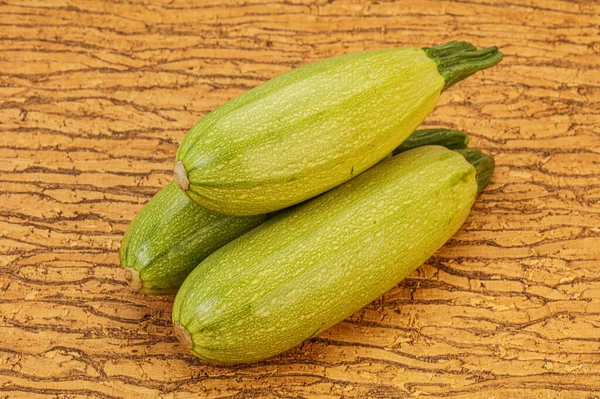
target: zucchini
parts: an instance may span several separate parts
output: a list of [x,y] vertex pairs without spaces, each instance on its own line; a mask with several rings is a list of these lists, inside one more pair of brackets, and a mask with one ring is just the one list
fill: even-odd
[[158,193],[151,200],[140,212],[133,221],[124,236],[120,250],[120,263],[125,270],[128,282],[133,288],[149,294],[174,294],[188,274],[205,258],[217,249],[267,220],[266,215],[241,217],[220,215],[205,210],[183,193],[175,183],[171,182]]
[[[125,269],[128,282],[134,288],[148,294],[174,294],[188,274],[205,258],[217,249],[267,220],[266,216],[235,217],[216,214],[205,209],[195,203],[172,182],[158,193],[153,198],[136,217],[128,229],[121,244],[120,255],[121,266]],[[464,132],[441,129],[415,131],[406,142],[414,146],[437,144],[455,148],[459,142],[467,143],[467,136]],[[395,149],[395,153],[404,151],[407,147],[405,143],[403,148]]]
[[433,110],[442,91],[477,71],[493,66],[501,60],[502,54],[494,47],[478,50],[467,42],[452,42],[443,45],[422,49],[412,47],[367,51],[337,56],[298,68],[273,79],[228,102],[210,113],[193,127],[180,145],[174,170],[177,183],[197,203],[217,213],[233,215],[256,215],[283,209],[318,195],[356,176],[382,159],[407,138]]
[[470,159],[477,160],[474,166],[458,153],[438,146],[427,146],[411,150],[380,163],[352,180],[292,210],[284,212],[218,250],[202,262],[183,283],[175,299],[172,315],[175,333],[185,346],[197,356],[208,361],[227,364],[259,361],[289,349],[327,329],[347,317],[397,284],[438,250],[463,224],[480,189],[478,175],[490,175],[494,160],[473,149],[463,153]]

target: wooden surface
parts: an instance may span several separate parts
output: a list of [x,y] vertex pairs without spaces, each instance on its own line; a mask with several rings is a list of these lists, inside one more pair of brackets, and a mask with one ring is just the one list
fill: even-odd
[[[226,6],[189,0],[35,1],[3,0],[0,7],[0,398],[136,398],[248,397],[333,398],[600,398],[600,4],[595,1],[435,1],[369,2],[235,1]],[[174,154],[186,131],[208,111],[268,79],[307,62],[350,51],[408,45],[426,46],[455,39],[469,40],[479,46],[498,45],[506,56],[502,64],[450,88],[425,125],[462,128],[472,133],[472,144],[496,155],[497,173],[460,232],[428,263],[377,302],[302,347],[259,364],[231,367],[208,365],[183,352],[171,333],[171,297],[150,297],[130,291],[118,264],[118,249],[123,232],[136,213],[171,177]]]

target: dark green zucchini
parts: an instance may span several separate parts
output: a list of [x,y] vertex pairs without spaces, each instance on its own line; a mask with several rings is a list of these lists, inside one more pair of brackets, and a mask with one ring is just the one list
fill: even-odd
[[126,232],[121,245],[120,254],[121,264],[128,274],[128,280],[133,288],[149,294],[170,294],[175,293],[188,274],[205,258],[217,249],[259,225],[268,218],[264,215],[242,217],[219,215],[202,208],[182,192],[176,184],[172,182],[155,195],[136,217]]

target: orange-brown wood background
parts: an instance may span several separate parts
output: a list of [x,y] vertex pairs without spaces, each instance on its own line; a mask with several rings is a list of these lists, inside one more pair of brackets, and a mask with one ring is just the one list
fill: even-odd
[[[321,398],[599,398],[600,388],[600,5],[597,1],[535,0],[387,1],[304,1],[80,0],[32,1],[6,0],[0,1],[0,398],[133,398],[252,397]],[[472,144],[496,155],[496,174],[462,229],[438,254],[403,283],[349,319],[294,350],[258,364],[229,367],[206,364],[183,351],[171,333],[170,313],[173,297],[150,297],[129,290],[118,264],[118,245],[129,222],[154,193],[170,180],[175,150],[189,128],[208,111],[262,82],[302,64],[344,52],[407,45],[426,46],[456,39],[468,40],[479,46],[499,45],[506,57],[499,66],[474,76],[447,91],[425,125],[461,128],[471,133]]]

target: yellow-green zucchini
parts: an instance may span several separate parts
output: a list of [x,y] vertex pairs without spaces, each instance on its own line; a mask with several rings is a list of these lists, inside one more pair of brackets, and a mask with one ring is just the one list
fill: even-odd
[[356,176],[382,159],[407,138],[433,110],[442,91],[475,72],[497,64],[503,56],[495,47],[478,50],[467,42],[452,42],[443,45],[422,49],[413,47],[366,51],[333,57],[298,68],[273,79],[228,102],[210,113],[196,124],[187,135],[178,150],[175,168],[175,179],[183,190],[200,205],[217,213],[233,215],[256,215],[283,209],[318,195]]
[[337,323],[390,289],[418,267],[449,239],[465,221],[478,192],[487,184],[494,166],[493,159],[473,149],[461,150],[462,154],[437,146],[427,146],[410,150],[382,162],[350,181],[292,210],[284,212],[218,250],[202,262],[183,283],[176,297],[173,309],[173,320],[176,334],[189,350],[202,359],[220,363],[240,363],[258,361],[291,348]]
[[[216,214],[203,208],[190,199],[175,183],[170,183],[152,198],[151,200],[136,217],[127,231],[122,241],[120,254],[122,267],[126,270],[129,282],[132,287],[148,294],[174,294],[188,274],[205,258],[217,249],[250,230],[266,220],[266,216],[235,217]],[[398,153],[414,147],[435,144],[453,148],[465,148],[469,138],[465,132],[445,129],[417,130],[393,153]]]

